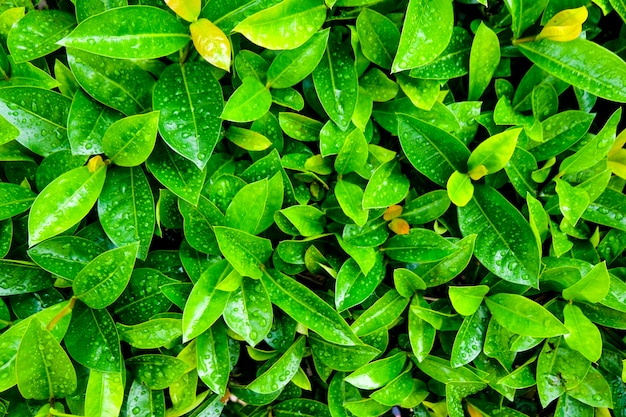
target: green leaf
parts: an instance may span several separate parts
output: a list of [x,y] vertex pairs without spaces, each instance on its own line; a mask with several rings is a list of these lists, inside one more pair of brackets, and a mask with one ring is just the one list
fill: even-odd
[[139,165],[147,159],[155,146],[159,117],[159,112],[156,111],[141,115],[130,116],[115,122],[108,128],[103,137],[102,142],[104,152],[113,163],[119,166],[131,167]]
[[398,52],[393,61],[392,72],[397,72],[421,66],[431,62],[441,54],[448,45],[452,36],[454,24],[454,12],[451,2],[444,0],[438,0],[434,2],[423,0],[410,0],[404,21]]
[[183,66],[178,64],[172,65],[167,68],[156,83],[153,96],[153,108],[160,112],[159,125],[159,132],[167,144],[180,155],[193,162],[198,168],[203,169],[206,165],[214,149],[220,138],[221,122],[220,115],[223,109],[223,99],[221,86],[214,76],[209,65],[198,62],[191,62]]
[[543,12],[549,0],[532,1],[534,0],[506,0],[505,4],[512,18],[512,26],[514,37],[519,38],[525,30],[534,24]]
[[280,390],[288,384],[294,376],[299,368],[304,353],[305,345],[305,338],[301,336],[268,368],[247,386],[248,389],[261,394],[268,394]]
[[366,164],[368,156],[368,145],[365,137],[359,129],[355,129],[346,136],[342,146],[339,150],[334,164],[335,170],[340,176],[361,169]]
[[368,210],[363,209],[362,200],[363,202],[363,189],[359,186],[348,181],[340,180],[335,185],[335,196],[344,214],[353,220],[357,225],[362,227],[366,224],[368,217]]
[[307,77],[316,68],[323,56],[325,50],[330,32],[329,28],[316,33],[302,45],[297,48],[280,52],[274,59],[267,70],[268,85],[275,89],[281,89],[291,87],[295,85]]
[[357,17],[356,26],[363,53],[367,59],[383,68],[389,69],[396,53],[400,39],[400,32],[394,23],[383,15],[365,7]]
[[[274,215],[274,219],[281,228],[288,227],[293,227],[296,229],[296,233],[291,234],[299,234],[306,237],[316,236],[324,233],[324,228],[325,222],[324,213],[315,207],[307,205],[294,205],[281,210]],[[288,225],[280,224],[288,221]]]
[[[79,303],[73,310],[71,322],[64,340],[68,352],[74,360],[93,371],[110,372],[120,372],[122,364],[122,355],[119,336],[113,319],[106,309],[95,310]],[[89,343],[84,342],[89,339]]]
[[102,140],[107,129],[115,122],[119,120],[123,117],[120,113],[102,105],[88,96],[88,95],[80,90],[75,93],[69,112],[68,119],[68,137],[73,155],[90,155],[103,153]]
[[500,325],[513,332],[520,335],[541,338],[552,337],[568,333],[568,329],[555,317],[547,310],[539,304],[523,296],[515,294],[499,293],[485,299],[488,307],[493,317],[497,320]]
[[100,255],[87,264],[76,277],[72,285],[75,297],[79,299],[92,308],[104,308],[111,304],[121,295],[129,281],[138,252],[139,247],[139,243],[134,243],[119,248],[110,250]]
[[454,367],[459,367],[467,364],[476,359],[483,349],[483,344],[488,325],[489,317],[487,308],[483,306],[479,306],[475,313],[465,317],[461,326],[455,337],[452,349],[450,364]]
[[[137,268],[134,269],[127,287],[115,304],[115,314],[119,317],[119,321],[126,324],[134,324],[143,322],[150,319],[154,315],[168,311],[172,303],[161,290],[167,286],[176,284],[178,281],[169,278],[162,273],[155,269],[149,268]],[[189,295],[188,291],[185,295]]]
[[392,356],[374,361],[359,368],[344,378],[345,381],[358,388],[368,390],[378,389],[382,387],[399,375],[402,371],[406,362],[407,356],[405,352],[399,352]]
[[318,334],[327,341],[342,345],[358,345],[362,344],[341,316],[312,291],[292,278],[276,270],[271,269],[263,272],[262,280],[270,295],[272,302],[295,320]]
[[432,61],[428,63],[412,69],[409,76],[421,79],[426,79],[445,80],[463,76],[469,72],[469,61],[471,45],[471,38],[467,31],[459,26],[454,26],[450,41],[441,54]]
[[332,415],[327,405],[321,402],[309,399],[301,398],[293,398],[279,403],[272,407],[273,414],[277,417],[287,417],[295,415],[306,417],[331,417]]
[[481,166],[486,170],[485,174],[490,174],[503,169],[514,153],[519,135],[522,130],[521,128],[517,128],[508,130],[499,134],[492,136],[479,144],[472,152],[467,162],[468,172],[472,179],[476,180],[481,179],[474,176],[473,172],[478,171]]
[[330,119],[343,131],[347,130],[357,105],[358,93],[358,79],[354,60],[348,45],[338,42],[333,34],[321,60],[313,72],[313,80],[317,96],[324,110]]
[[466,316],[474,314],[482,303],[484,297],[489,291],[489,287],[485,285],[479,285],[475,286],[449,286],[449,296],[454,309],[460,314]]
[[47,240],[28,250],[29,257],[42,268],[54,274],[66,279],[73,280],[76,276],[86,265],[104,250],[93,242],[83,238],[72,236],[59,236]]
[[363,209],[384,208],[398,203],[406,197],[410,186],[408,178],[400,171],[400,165],[397,159],[380,165],[374,172],[368,183],[364,192],[363,201]]
[[35,193],[28,189],[19,185],[10,183],[0,183],[0,220],[9,219],[29,209],[33,203],[36,197]]
[[219,249],[212,226],[222,225],[224,222],[224,216],[216,206],[209,200],[201,195],[196,207],[184,200],[179,200],[179,208],[184,220],[183,227],[187,241],[191,247],[201,252],[218,255]]
[[458,171],[454,171],[446,183],[446,187],[449,199],[453,203],[458,207],[465,207],[471,200],[474,193],[474,187],[469,174],[463,174]]
[[198,374],[202,381],[214,392],[220,396],[224,395],[229,378],[231,368],[230,363],[228,337],[226,333],[226,328],[222,322],[218,321],[208,329],[198,336],[196,352],[197,352]]
[[184,341],[190,340],[202,333],[212,325],[222,314],[227,304],[230,293],[218,289],[219,282],[227,276],[233,269],[223,260],[212,265],[207,270],[203,272],[199,279],[194,286],[188,298],[183,311],[183,319],[182,324]]
[[257,79],[253,77],[248,77],[243,80],[242,85],[233,93],[226,104],[220,117],[225,120],[236,122],[248,122],[256,120],[262,117],[270,108],[272,101],[272,96],[268,89]]
[[[248,184],[238,191],[226,211],[225,220],[225,224],[231,227],[254,235],[258,235],[272,225],[274,212],[280,210],[283,200],[283,188],[282,175],[276,174],[269,180],[265,179]],[[255,201],[255,204],[251,206],[249,201]]]
[[180,378],[188,370],[189,364],[182,360],[175,357],[159,354],[147,354],[132,357],[125,362],[132,370],[137,379],[144,385],[153,390],[165,389],[172,383]]
[[176,52],[187,44],[190,37],[182,24],[171,14],[159,8],[148,6],[127,6],[111,9],[90,17],[81,22],[73,31],[58,43],[63,46],[80,49],[88,52],[113,58],[144,59],[158,58]]
[[91,96],[102,103],[127,115],[138,114],[151,107],[152,90],[155,82],[152,76],[133,62],[128,60],[109,58],[96,55],[73,48],[68,48],[68,63],[79,84]]
[[225,137],[239,147],[248,151],[262,151],[268,149],[273,143],[263,135],[254,131],[233,126],[230,126],[226,132]]
[[119,415],[124,398],[123,392],[124,392],[123,378],[121,373],[117,372],[104,372],[96,370],[90,370],[85,397],[85,415],[96,415],[104,417],[115,417]]
[[255,44],[267,49],[293,49],[302,45],[308,40],[320,29],[326,18],[326,7],[321,0],[287,0],[249,16],[236,26],[233,30],[242,34]]
[[344,311],[365,301],[382,281],[384,277],[384,271],[382,255],[379,251],[373,257],[375,261],[374,265],[367,273],[363,273],[355,258],[350,258],[343,264],[336,277],[335,290],[335,305],[338,311]]
[[472,101],[477,100],[482,96],[495,72],[501,57],[499,41],[497,35],[482,21],[473,40],[470,55],[470,67],[468,100]]
[[389,239],[383,246],[384,253],[391,259],[403,262],[414,262],[421,263],[438,261],[447,256],[453,253],[458,249],[455,245],[431,230],[419,228],[413,228],[407,235],[397,235]]
[[355,334],[360,337],[370,334],[380,329],[389,327],[403,312],[409,303],[410,299],[403,297],[392,289],[387,292],[363,313],[352,323],[351,327]]
[[570,333],[564,335],[565,342],[573,349],[578,351],[591,362],[596,362],[600,359],[602,352],[602,338],[599,330],[583,313],[580,308],[573,304],[566,304],[563,310],[564,322]]
[[74,169],[58,177],[43,190],[34,201],[28,220],[29,242],[31,246],[65,231],[73,226],[85,217],[95,203],[103,187],[106,174],[104,163],[93,172],[86,166]]
[[368,363],[377,356],[381,351],[368,345],[360,345],[352,346],[338,345],[327,341],[321,338],[314,333],[311,333],[308,338],[314,358],[330,368],[340,371],[353,371],[362,366]]
[[51,333],[47,330],[39,319],[35,318],[29,322],[17,352],[16,362],[17,382],[20,392],[25,399],[47,400],[51,398],[63,398],[71,394],[76,390],[77,384],[76,371],[65,351]]
[[193,205],[197,205],[199,201],[201,191],[208,171],[200,169],[190,161],[176,153],[168,147],[157,141],[154,150],[146,162],[146,165],[151,174],[162,184],[180,198]]
[[12,57],[16,62],[24,62],[33,60],[36,58],[43,57],[60,48],[59,41],[72,31],[77,22],[71,14],[57,10],[49,9],[51,10],[41,10],[29,13],[17,22],[15,26],[12,28],[6,41]]
[[394,269],[393,273],[394,285],[399,294],[405,297],[410,297],[417,291],[426,289],[426,285],[422,279],[416,274],[408,269],[404,268],[397,268],[399,269]]
[[104,186],[98,201],[98,213],[101,224],[106,234],[116,246],[123,246],[135,242],[140,243],[138,257],[144,260],[148,253],[153,234],[155,222],[155,212],[153,196],[147,179],[141,167],[132,167],[130,168],[116,168],[109,170]]
[[459,208],[459,226],[464,236],[471,234],[477,234],[475,255],[488,269],[501,278],[511,282],[538,287],[538,279],[540,264],[540,248],[529,224],[517,210],[499,193],[490,187],[477,185],[475,189],[474,196],[467,206]]
[[218,226],[213,227],[220,250],[224,256],[229,262],[241,275],[259,279],[263,274],[262,270],[263,263],[267,261],[271,255],[272,251],[272,246],[270,241],[233,228]]
[[69,149],[69,144],[67,140],[67,132],[66,123],[71,102],[70,99],[57,93],[40,88],[24,86],[0,88],[0,115],[20,132],[16,139],[19,143],[37,154],[45,157],[57,151]]
[[163,391],[154,391],[140,383],[138,379],[134,379],[130,388],[127,403],[127,408],[130,410],[138,410],[138,417],[146,417],[151,416],[160,417],[164,417],[165,413],[165,404]]
[[521,52],[541,69],[576,87],[589,92],[599,97],[618,102],[626,102],[626,63],[611,51],[595,43],[585,39],[576,39],[566,42],[558,42],[545,39],[537,42],[523,43],[518,46]]
[[398,133],[403,150],[412,166],[437,184],[444,186],[455,170],[463,171],[470,153],[466,146],[458,139],[438,127],[415,118],[400,114],[398,118]]
[[241,286],[231,294],[224,312],[224,319],[229,328],[245,339],[249,345],[254,346],[261,342],[267,335],[271,329],[273,314],[271,301],[266,289],[261,281],[246,277],[242,277]]
[[130,346],[140,349],[156,349],[167,346],[171,343],[176,341],[182,334],[182,330],[181,319],[169,318],[156,318],[145,322],[129,326],[118,323],[116,328],[119,332],[121,340],[127,342]]
[[127,6],[128,4],[126,0],[76,0],[76,15],[79,22],[93,15],[98,14],[104,11],[117,7]]
[[597,303],[604,299],[609,292],[610,284],[610,276],[607,270],[606,262],[602,262],[595,266],[579,280],[567,288],[563,290],[563,297],[567,300],[572,300],[593,303]]

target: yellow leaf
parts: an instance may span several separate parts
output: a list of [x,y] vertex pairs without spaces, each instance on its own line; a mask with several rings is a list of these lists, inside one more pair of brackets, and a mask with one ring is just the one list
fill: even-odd
[[472,180],[478,180],[488,174],[488,170],[487,170],[486,166],[481,164],[476,167],[468,172],[468,174]]
[[609,160],[611,156],[615,154],[622,149],[622,148],[626,143],[626,129],[624,129],[616,138],[614,143],[611,149],[608,153],[608,154]]
[[97,169],[106,165],[106,163],[105,163],[100,155],[98,155],[91,158],[88,162],[88,168],[89,172],[94,173]]
[[198,18],[201,11],[201,0],[165,0],[165,3],[179,16],[183,19],[190,22],[195,22]]
[[402,206],[396,205],[392,205],[387,208],[383,215],[383,220],[387,221],[391,220],[401,215],[403,210]]
[[608,157],[608,167],[613,173],[621,178],[626,179],[626,149],[619,149]]
[[467,404],[467,408],[468,414],[472,417],[483,417],[483,414],[475,408],[472,404],[468,403]]
[[404,235],[408,234],[410,230],[410,226],[409,225],[404,219],[398,218],[394,218],[389,224],[388,226],[390,230],[399,235]]
[[229,72],[231,60],[231,46],[228,37],[215,25],[207,19],[201,18],[191,24],[190,27],[191,34],[194,45],[199,54],[207,61],[213,65]]
[[535,39],[536,40],[549,39],[555,41],[563,42],[575,39],[579,36],[582,30],[582,25],[588,17],[588,12],[585,6],[574,9],[567,9],[558,13],[547,23],[543,29]]

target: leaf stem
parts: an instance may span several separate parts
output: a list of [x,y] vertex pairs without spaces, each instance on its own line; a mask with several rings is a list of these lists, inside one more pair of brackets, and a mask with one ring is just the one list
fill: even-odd
[[51,330],[57,325],[60,320],[69,314],[70,314],[75,304],[77,299],[76,297],[72,297],[69,301],[68,305],[61,310],[49,323],[46,328],[46,329],[50,331]]
[[517,45],[521,43],[525,43],[532,42],[536,39],[536,36],[530,36],[522,38],[512,40],[512,45]]

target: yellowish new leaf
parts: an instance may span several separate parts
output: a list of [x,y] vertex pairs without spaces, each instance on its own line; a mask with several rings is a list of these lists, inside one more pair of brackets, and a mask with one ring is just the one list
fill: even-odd
[[582,25],[586,20],[588,16],[588,12],[585,6],[574,9],[567,9],[558,13],[547,23],[543,29],[535,39],[536,40],[549,39],[555,41],[564,42],[576,39],[580,34],[582,30]]
[[226,71],[230,71],[231,55],[231,45],[227,36],[215,25],[207,19],[201,18],[191,24],[190,27],[191,34],[194,45],[199,54],[207,61],[213,65]]
[[190,22],[195,22],[198,18],[201,11],[201,0],[165,0],[165,3],[179,16],[183,19]]

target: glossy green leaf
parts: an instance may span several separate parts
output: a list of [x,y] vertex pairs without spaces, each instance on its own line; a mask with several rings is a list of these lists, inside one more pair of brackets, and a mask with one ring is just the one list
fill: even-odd
[[256,120],[262,117],[270,108],[272,101],[272,96],[268,89],[257,79],[253,77],[244,78],[242,85],[234,92],[225,105],[220,117],[225,120],[236,122],[247,122]]
[[106,175],[106,169],[103,164],[93,172],[86,166],[74,169],[60,176],[51,183],[38,195],[33,204],[28,220],[29,242],[31,246],[65,231],[73,226],[85,217],[95,203],[103,187]]
[[338,43],[335,36],[331,36],[322,58],[313,72],[313,80],[317,96],[324,110],[330,119],[343,131],[347,130],[357,105],[358,91],[358,81],[355,63],[348,45]]
[[235,269],[243,276],[249,276],[253,278],[260,278],[262,274],[262,265],[271,255],[272,249],[270,240],[254,236],[242,231],[227,227],[217,226],[213,228],[215,233],[220,250],[224,256]]
[[338,311],[342,311],[359,304],[367,299],[384,278],[384,271],[382,257],[380,252],[374,255],[375,264],[365,275],[354,258],[348,259],[342,266],[337,275],[335,286],[335,305]]
[[147,354],[132,357],[125,362],[133,371],[137,379],[149,388],[153,390],[165,389],[173,382],[180,378],[186,371],[190,367],[188,363],[175,357],[159,354]]
[[149,109],[151,105],[152,90],[154,86],[154,80],[150,74],[133,62],[128,60],[103,57],[73,48],[68,48],[68,64],[81,87],[91,96],[102,103],[127,115],[133,115]]
[[254,346],[261,342],[267,335],[271,329],[273,313],[271,301],[266,289],[261,281],[246,277],[242,277],[241,287],[231,293],[228,303],[224,312],[224,319],[229,328],[241,336],[247,341],[249,345]]
[[448,290],[450,299],[455,310],[460,314],[467,316],[474,314],[479,307],[489,290],[489,287],[485,285],[479,285],[475,286],[450,286]]
[[139,417],[164,417],[165,413],[165,405],[164,396],[162,391],[154,391],[140,383],[138,379],[134,379],[130,388],[127,404],[127,409],[131,411],[137,411],[136,416]]
[[542,337],[552,337],[567,333],[569,332],[563,324],[546,309],[536,302],[517,294],[511,294],[501,293],[485,298],[487,306],[495,319],[504,327],[513,332],[521,335],[541,338]]
[[154,315],[168,311],[172,303],[161,289],[167,286],[176,284],[178,281],[171,279],[156,269],[150,268],[137,268],[134,269],[127,287],[114,305],[115,313],[119,319],[119,322],[126,324],[137,324],[148,320]]
[[467,162],[468,171],[473,180],[479,179],[473,173],[483,170],[479,167],[484,167],[484,174],[490,174],[503,169],[514,153],[518,138],[522,129],[511,129],[504,132],[492,136],[479,144],[472,152]]
[[343,345],[360,345],[361,343],[342,317],[333,309],[308,288],[291,278],[276,270],[268,270],[263,273],[262,280],[270,295],[272,302],[295,320],[318,334],[327,341]]
[[322,234],[324,231],[325,220],[322,212],[318,209],[312,206],[306,205],[294,205],[282,210],[281,210],[273,216],[279,227],[285,227],[282,223],[286,221],[290,224],[286,227],[294,227],[296,232],[291,234],[299,234],[306,237]]
[[122,354],[120,344],[120,338],[113,319],[106,309],[96,310],[79,303],[73,310],[71,322],[64,340],[68,352],[75,361],[95,371],[108,372],[120,372],[122,363]]
[[410,297],[417,291],[426,289],[426,285],[422,279],[416,274],[408,269],[404,268],[398,268],[393,271],[393,276],[395,289],[401,295],[405,297]]
[[284,353],[268,368],[247,386],[248,389],[263,394],[268,394],[279,390],[289,383],[294,376],[298,369],[304,353],[305,338],[301,336],[295,342],[288,350]]
[[455,170],[463,170],[465,163],[471,154],[465,145],[453,136],[438,127],[412,117],[408,117],[404,115],[398,115],[398,132],[402,147],[408,159],[415,168],[434,182],[443,186]]
[[383,249],[384,253],[391,259],[404,262],[432,262],[437,261],[453,253],[457,250],[456,246],[436,233],[427,229],[413,228],[407,235],[397,235],[391,238],[384,244]]
[[363,53],[370,61],[384,68],[390,68],[398,47],[400,39],[400,33],[395,24],[383,15],[371,9],[364,8],[359,15],[357,19],[356,26]]
[[96,54],[114,58],[147,59],[162,57],[177,51],[188,43],[189,35],[182,24],[171,14],[159,8],[148,6],[127,6],[111,9],[90,17],[81,22],[71,33],[58,42],[63,46],[76,48]]
[[327,43],[330,31],[328,30],[321,30],[315,34],[302,45],[294,49],[283,51],[274,58],[267,71],[268,84],[273,88],[281,89],[291,87],[298,83],[312,73],[319,63],[323,56]]
[[401,352],[392,356],[374,361],[359,368],[344,378],[345,381],[356,387],[369,390],[381,388],[400,374],[406,362],[407,357],[405,353]]
[[484,186],[477,186],[472,200],[465,207],[459,208],[459,225],[463,235],[477,234],[475,256],[489,269],[495,274],[508,281],[538,287],[538,282],[540,249],[529,224],[514,207],[492,188]]
[[27,327],[17,352],[16,362],[17,382],[20,392],[24,397],[29,399],[46,400],[50,398],[63,398],[74,392],[77,386],[76,372],[66,352],[50,332],[39,319],[34,318]]
[[489,320],[488,309],[483,306],[479,306],[475,312],[465,318],[455,337],[454,343],[452,349],[450,362],[453,367],[457,367],[465,365],[473,361],[482,352],[483,348],[484,338],[486,333]]
[[226,71],[230,71],[231,57],[231,44],[229,39],[221,29],[207,19],[202,18],[193,21],[189,27],[193,43],[196,50],[205,60],[216,67]]
[[35,193],[28,189],[19,185],[10,183],[0,183],[0,219],[3,220],[13,217],[29,209],[36,197]]
[[451,39],[454,25],[454,14],[452,4],[444,0],[433,2],[421,0],[410,0],[405,17],[397,55],[394,59],[391,72],[397,72],[421,66],[433,61],[444,51]]
[[101,224],[107,235],[116,246],[123,246],[135,242],[140,242],[138,257],[143,260],[147,256],[151,241],[155,223],[155,213],[154,202],[151,189],[146,177],[141,167],[132,167],[130,168],[119,168],[109,170],[104,186],[98,201],[98,213]]
[[106,10],[117,7],[127,6],[128,4],[126,0],[76,0],[76,15],[79,22],[93,15],[98,14]]
[[168,147],[163,145],[158,140],[154,150],[146,162],[146,166],[154,177],[169,190],[187,202],[193,205],[197,205],[199,200],[201,191],[206,177],[206,170],[201,170],[190,161],[176,153]]
[[226,132],[225,137],[239,147],[248,151],[262,151],[268,149],[272,144],[272,142],[262,134],[247,129],[239,128],[235,126],[230,126]]
[[60,84],[46,72],[40,69],[29,62],[16,63],[12,56],[8,56],[6,59],[6,65],[11,67],[7,68],[6,72],[10,73],[10,77],[4,79],[0,84],[0,85],[5,86],[17,85],[39,87],[47,89],[52,89],[60,86]]
[[335,344],[327,341],[313,333],[309,335],[308,340],[310,344],[314,358],[320,361],[330,368],[341,371],[353,371],[362,366],[368,363],[378,355],[380,351],[373,347],[366,345],[347,346]]
[[152,320],[129,326],[117,323],[117,328],[120,335],[120,340],[126,342],[133,347],[140,349],[157,349],[168,345],[178,339],[182,334],[181,320],[172,318],[157,318]]
[[469,101],[477,100],[482,96],[492,78],[499,63],[501,55],[499,41],[497,36],[492,29],[483,23],[481,23],[473,40],[470,55],[470,75],[468,99]]
[[75,297],[79,299],[92,308],[103,308],[114,302],[121,294],[129,281],[138,251],[139,247],[139,243],[134,243],[119,248],[110,250],[100,255],[88,263],[78,274],[72,285]]
[[111,161],[113,163],[119,166],[130,167],[137,166],[146,160],[152,151],[155,145],[159,118],[159,112],[156,111],[141,115],[130,116],[115,122],[107,129],[102,140],[102,144],[104,152]]
[[388,327],[401,315],[411,300],[402,296],[392,289],[388,291],[370,307],[364,312],[352,323],[351,328],[357,336],[361,337],[372,333],[379,329]]
[[223,225],[224,221],[224,217],[220,210],[209,200],[201,195],[196,207],[185,201],[179,200],[179,208],[184,220],[183,225],[183,229],[186,235],[186,239],[192,248],[201,252],[211,254],[218,254],[219,250],[213,229],[213,226]]
[[599,330],[583,313],[577,305],[568,304],[563,308],[564,323],[570,332],[564,336],[566,343],[573,349],[578,351],[589,360],[596,363],[602,354],[602,338]]
[[549,0],[532,1],[524,0],[506,0],[505,4],[511,15],[512,19],[512,27],[515,38],[519,38],[525,30],[532,26],[541,15]]
[[541,41],[519,44],[520,51],[540,68],[566,82],[600,97],[610,100],[620,102],[626,101],[626,63],[620,58],[605,48],[593,42],[583,39],[577,39],[567,42],[557,42],[546,39]]
[[211,390],[219,395],[224,395],[229,378],[230,370],[229,348],[227,332],[223,322],[219,321],[197,337],[197,350],[198,374],[201,379]]
[[309,399],[299,398],[294,398],[278,403],[272,408],[273,414],[277,417],[286,417],[294,415],[297,415],[305,417],[331,417],[332,415],[327,405],[321,402]]
[[96,415],[104,417],[115,417],[119,415],[124,398],[123,391],[124,391],[123,378],[121,372],[104,372],[96,370],[90,370],[85,399],[85,415]]
[[0,88],[0,115],[20,132],[16,139],[21,145],[44,157],[60,150],[69,149],[69,143],[67,139],[67,132],[66,123],[71,102],[70,99],[59,94],[42,88],[23,86]]
[[156,83],[153,98],[153,109],[160,111],[159,126],[159,132],[167,144],[180,155],[193,162],[200,169],[205,167],[220,137],[221,121],[220,116],[223,106],[222,90],[220,85],[212,74],[210,66],[204,63],[189,63],[183,66],[179,65],[170,65]]
[[563,290],[563,297],[567,300],[583,301],[584,302],[595,303],[599,302],[605,298],[610,288],[610,278],[605,261],[595,266],[579,280],[572,285]]
[[336,184],[334,189],[335,195],[340,206],[345,215],[349,217],[359,226],[364,226],[368,218],[368,210],[363,209],[363,205],[362,203],[364,190],[357,185],[345,180],[339,180]]
[[115,122],[124,117],[119,113],[102,105],[91,98],[81,90],[75,93],[69,112],[68,119],[68,137],[73,155],[90,155],[103,153],[102,143],[102,139],[107,129]]
[[[269,181],[266,179],[248,184],[238,191],[227,209],[225,217],[225,224],[236,229],[255,235],[257,235],[265,230],[274,223],[273,214],[281,208],[283,200],[283,185],[282,178],[279,174],[275,174]],[[254,200],[257,203],[251,207],[249,202]]]
[[347,135],[336,157],[334,166],[337,174],[342,175],[358,170],[366,164],[368,155],[368,145],[365,137],[359,129],[355,129]]
[[454,171],[446,183],[446,187],[449,199],[453,203],[458,207],[464,207],[471,201],[474,191],[474,186],[469,175],[461,173],[458,171]]
[[320,29],[326,17],[326,6],[319,0],[287,0],[249,16],[236,26],[233,30],[242,34],[255,44],[268,49],[293,49],[299,47],[312,37],[315,32]]
[[442,53],[429,63],[411,69],[410,76],[422,79],[449,79],[463,76],[469,72],[469,61],[471,45],[471,38],[466,30],[458,26],[454,26],[450,41]]
[[227,304],[230,293],[217,289],[219,282],[231,272],[232,268],[225,261],[221,261],[214,264],[205,271],[194,286],[185,305],[182,324],[183,330],[183,339],[186,341],[190,340],[202,333],[207,329],[221,316]]
[[301,115],[296,113],[288,112],[281,112],[279,115],[279,124],[284,133],[288,136],[299,141],[306,142],[313,142],[319,140],[320,132],[323,126],[319,121]]
[[409,188],[409,180],[400,170],[400,164],[394,160],[381,165],[375,170],[366,187],[363,198],[363,209],[378,208],[384,208],[398,203],[405,198]]
[[14,28],[12,28],[7,39],[7,45],[15,62],[23,62],[32,60],[49,54],[61,47],[56,43],[70,33],[76,24],[74,17],[68,13],[53,9],[49,10],[40,10],[36,12],[29,13],[17,22]]

